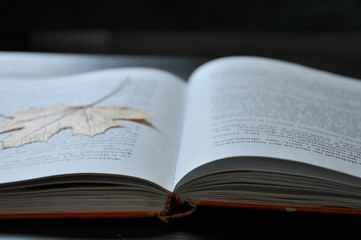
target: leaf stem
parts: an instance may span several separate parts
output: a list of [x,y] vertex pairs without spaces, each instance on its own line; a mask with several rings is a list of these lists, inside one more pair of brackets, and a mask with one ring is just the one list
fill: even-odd
[[92,103],[85,106],[83,107],[88,107],[93,106],[107,99],[112,96],[118,92],[128,83],[130,78],[127,76],[113,91],[108,94],[97,100]]

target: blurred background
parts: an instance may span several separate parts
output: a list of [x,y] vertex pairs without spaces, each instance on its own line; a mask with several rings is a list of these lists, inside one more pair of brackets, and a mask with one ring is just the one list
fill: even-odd
[[[230,55],[253,55],[277,58],[302,63],[351,76],[360,77],[361,51],[361,1],[355,0],[228,0],[221,1],[203,0],[194,1],[178,0],[160,1],[156,0],[142,1],[136,0],[100,1],[64,0],[62,1],[1,1],[0,6],[0,51],[7,51],[78,53],[88,53],[120,55],[157,55],[213,58]],[[341,66],[339,62],[348,62]]]

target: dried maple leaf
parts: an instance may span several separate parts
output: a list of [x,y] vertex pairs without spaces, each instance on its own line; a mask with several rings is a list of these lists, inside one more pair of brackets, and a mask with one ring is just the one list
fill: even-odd
[[17,131],[9,136],[3,141],[3,149],[14,147],[18,147],[29,143],[46,141],[52,136],[64,129],[72,129],[73,135],[83,135],[92,136],[106,132],[109,128],[125,127],[115,120],[126,120],[133,121],[152,126],[147,120],[148,116],[146,113],[123,106],[118,106],[96,107],[94,105],[108,98],[120,90],[125,81],[109,94],[91,104],[84,106],[77,106],[57,105],[51,108],[32,108],[26,111],[9,114],[0,115],[10,120],[0,121],[0,134],[6,132]]
[[141,111],[131,109],[127,107],[121,106],[98,107],[92,106],[75,106],[57,105],[51,108],[47,108],[39,109],[33,108],[26,111],[3,115],[11,120],[0,121],[0,133],[2,133],[19,130],[6,138],[3,142],[3,148],[18,147],[28,143],[46,141],[61,130],[71,128],[73,135],[83,135],[92,136],[103,133],[109,129],[124,126],[114,120],[125,120],[141,122],[150,125],[147,121],[148,115]]

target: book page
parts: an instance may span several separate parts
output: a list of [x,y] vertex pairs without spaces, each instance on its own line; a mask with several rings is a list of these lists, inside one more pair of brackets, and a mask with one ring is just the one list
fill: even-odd
[[192,75],[186,114],[186,118],[176,176],[175,184],[184,176],[192,170],[214,160],[237,156],[262,157],[293,160],[342,172],[355,176],[361,176],[361,99],[361,83],[352,79],[312,69],[289,63],[267,59],[251,57],[232,57],[213,61],[201,67]]
[[151,56],[111,55],[89,54],[61,53],[17,52],[0,52],[0,78],[37,79],[44,78],[65,76],[106,69],[130,67],[140,67],[155,68],[170,72],[184,79],[188,78],[192,71],[198,66],[206,60],[204,58],[168,56]]
[[[63,130],[53,136],[46,142],[36,142],[13,148],[0,149],[0,182],[4,183],[64,174],[95,173],[124,175],[148,180],[157,184],[166,189],[170,189],[173,181],[180,136],[180,130],[182,126],[184,101],[186,86],[184,81],[174,75],[163,71],[141,68],[127,68],[123,69],[106,70],[70,76],[37,80],[5,79],[0,79],[0,113],[4,114],[23,111],[33,108],[50,108],[58,104],[73,106],[85,106],[98,100],[110,93],[118,86],[124,82],[124,86],[112,96],[100,102],[95,106],[126,106],[143,111],[150,116],[148,120],[152,126],[129,121],[118,121],[126,127],[109,129],[105,133],[94,136],[72,135],[71,129]],[[0,134],[0,140],[3,140],[12,133]]]

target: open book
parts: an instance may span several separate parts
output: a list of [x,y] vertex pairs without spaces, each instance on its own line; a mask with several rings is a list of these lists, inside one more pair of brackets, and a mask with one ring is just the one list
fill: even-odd
[[[9,79],[0,79],[0,111],[2,115],[26,111],[33,108],[51,108],[59,104],[71,106],[85,106],[95,102],[98,107],[125,106],[147,113],[149,125],[138,121],[118,120],[124,127],[113,127],[96,136],[73,135],[71,129],[62,130],[44,142],[32,142],[19,146],[5,146],[6,139],[22,129],[0,133],[2,144],[0,151],[0,218],[109,217],[179,216],[191,213],[198,206],[222,206],[285,210],[361,214],[361,83],[353,79],[336,75],[281,61],[254,57],[227,57],[208,62],[194,71],[188,82],[171,73],[151,68],[123,68],[97,71],[74,75],[35,80]],[[9,120],[4,117],[0,119],[0,129]],[[108,94],[126,80],[121,90]]]

